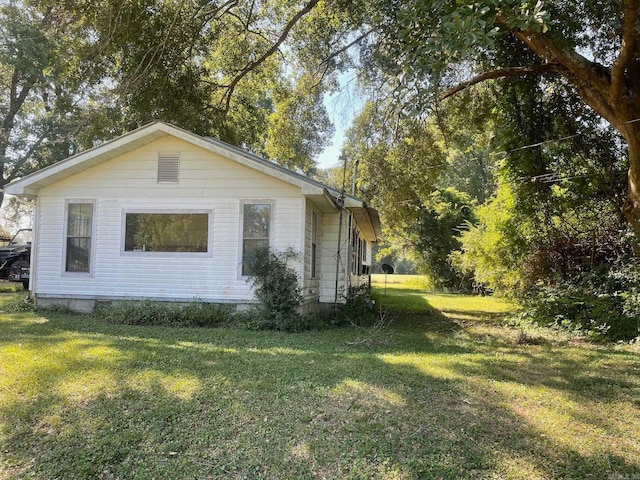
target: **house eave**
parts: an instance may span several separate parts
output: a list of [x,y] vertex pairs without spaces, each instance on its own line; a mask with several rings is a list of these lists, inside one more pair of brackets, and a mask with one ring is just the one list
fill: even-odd
[[379,216],[376,210],[367,206],[363,201],[360,207],[348,207],[353,216],[355,222],[365,239],[373,243],[376,243],[382,240],[382,231]]
[[234,161],[240,164],[300,188],[303,195],[315,195],[322,196],[326,186],[321,183],[236,147],[216,139],[197,135],[170,124],[159,122],[154,122],[117,138],[63,160],[24,177],[14,181],[6,186],[6,192],[15,195],[36,195],[40,189],[123,154],[165,137],[172,136]]

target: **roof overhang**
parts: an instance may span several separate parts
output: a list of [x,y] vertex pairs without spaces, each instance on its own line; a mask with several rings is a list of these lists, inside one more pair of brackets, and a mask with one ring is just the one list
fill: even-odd
[[377,211],[362,202],[362,206],[358,207],[349,207],[355,222],[364,238],[372,243],[376,243],[382,240],[382,231],[380,219]]
[[12,182],[6,186],[6,193],[14,195],[32,197],[36,196],[39,190],[50,185],[123,154],[165,137],[172,136],[234,161],[250,168],[279,179],[300,188],[303,195],[314,195],[323,196],[326,187],[322,184],[248,152],[213,138],[200,136],[166,123],[160,122],[154,122],[124,135],[66,159]]

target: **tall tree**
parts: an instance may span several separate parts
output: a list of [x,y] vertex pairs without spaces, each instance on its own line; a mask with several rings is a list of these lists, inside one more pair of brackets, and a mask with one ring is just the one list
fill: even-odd
[[[221,0],[198,2],[175,0],[8,0],[0,4],[0,84],[2,95],[0,99],[0,187],[20,176],[155,119],[169,121],[200,134],[213,135],[295,169],[312,171],[314,155],[322,148],[331,132],[321,94],[333,85],[343,46],[351,41],[343,35],[348,29],[342,17],[319,0]],[[312,38],[316,45],[302,41]]]
[[[50,8],[37,8],[21,2],[9,2],[0,5],[0,98],[0,187],[17,177],[73,153],[75,148],[70,139],[76,136],[79,128],[86,124],[94,109],[87,101],[88,97],[100,95],[94,81],[96,77],[97,64],[89,65],[82,62],[82,52],[89,49],[89,38],[79,34],[80,24],[68,15],[59,15]],[[0,190],[0,205],[4,195]]]
[[[371,2],[354,2],[350,8],[367,11],[368,22],[361,30],[367,31],[374,27],[378,41],[374,58],[387,74],[387,79],[394,83],[396,98],[409,91],[422,95],[421,101],[414,97],[412,103],[419,108],[439,98],[443,99],[480,82],[497,78],[530,76],[559,77],[576,91],[580,98],[623,137],[628,147],[628,194],[622,209],[636,236],[635,248],[639,254],[640,224],[640,62],[639,26],[640,0],[567,2],[530,3],[519,1],[444,2],[413,0],[400,3],[387,0],[376,0]],[[512,63],[498,53],[497,44],[509,38],[526,47],[531,53],[528,63]],[[439,88],[439,95],[433,96],[435,88]]]

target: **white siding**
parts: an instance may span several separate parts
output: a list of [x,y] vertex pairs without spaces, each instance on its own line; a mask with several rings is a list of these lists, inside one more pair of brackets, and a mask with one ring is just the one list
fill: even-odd
[[[303,292],[306,303],[317,301],[320,295],[320,280],[322,277],[323,268],[322,261],[323,229],[322,220],[322,213],[314,207],[311,202],[307,199],[305,213],[304,244],[304,273]],[[315,277],[311,276],[312,270],[311,266],[312,254],[313,214],[315,213],[317,217],[316,248],[316,268]]]
[[[320,252],[320,301],[322,303],[333,303],[335,299],[336,265],[338,267],[338,299],[341,303],[344,299],[345,280],[349,264],[348,233],[348,215],[343,213],[342,228],[341,233],[339,230],[339,213],[325,213],[322,217],[322,242]],[[340,254],[338,259],[338,238],[340,234]]]
[[[269,200],[273,202],[272,225],[272,246],[277,250],[291,249],[302,251],[305,200],[298,188],[176,139],[169,139],[157,141],[40,190],[38,214],[38,253],[34,267],[36,278],[36,297],[58,296],[112,298],[201,299],[211,301],[243,302],[252,300],[250,288],[239,275],[241,206],[243,200]],[[208,254],[122,253],[123,211],[160,211],[177,209],[184,210],[211,211],[212,240]],[[64,244],[65,200],[95,200],[96,235],[93,241],[93,275],[64,273]],[[157,184],[158,152],[180,152],[180,179],[177,185]]]

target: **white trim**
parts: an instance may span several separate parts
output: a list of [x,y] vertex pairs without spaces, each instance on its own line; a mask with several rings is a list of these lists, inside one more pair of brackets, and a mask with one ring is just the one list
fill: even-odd
[[[311,222],[310,245],[310,279],[315,280],[320,278],[320,273],[318,269],[319,264],[318,259],[319,258],[318,251],[318,230],[321,220],[321,215],[313,207],[311,210]],[[315,242],[313,241],[315,236]],[[314,247],[314,242],[315,244],[315,250]]]
[[[64,215],[63,234],[62,248],[63,252],[62,256],[61,275],[67,277],[95,277],[96,245],[97,217],[97,199],[77,198],[65,199]],[[92,215],[91,236],[89,258],[89,272],[70,272],[66,270],[68,240],[67,235],[68,231],[69,209],[70,204],[92,204]]]
[[31,298],[34,298],[37,283],[36,278],[36,269],[38,253],[40,222],[40,197],[38,197],[33,208],[32,237],[30,257],[29,294]]
[[[126,257],[150,257],[181,258],[204,257],[212,257],[214,252],[213,243],[213,233],[214,211],[211,209],[148,209],[133,208],[129,209],[122,209],[121,216],[120,249],[120,255]],[[143,251],[125,251],[126,231],[126,217],[127,213],[138,214],[208,214],[207,237],[207,252],[165,252]]]

